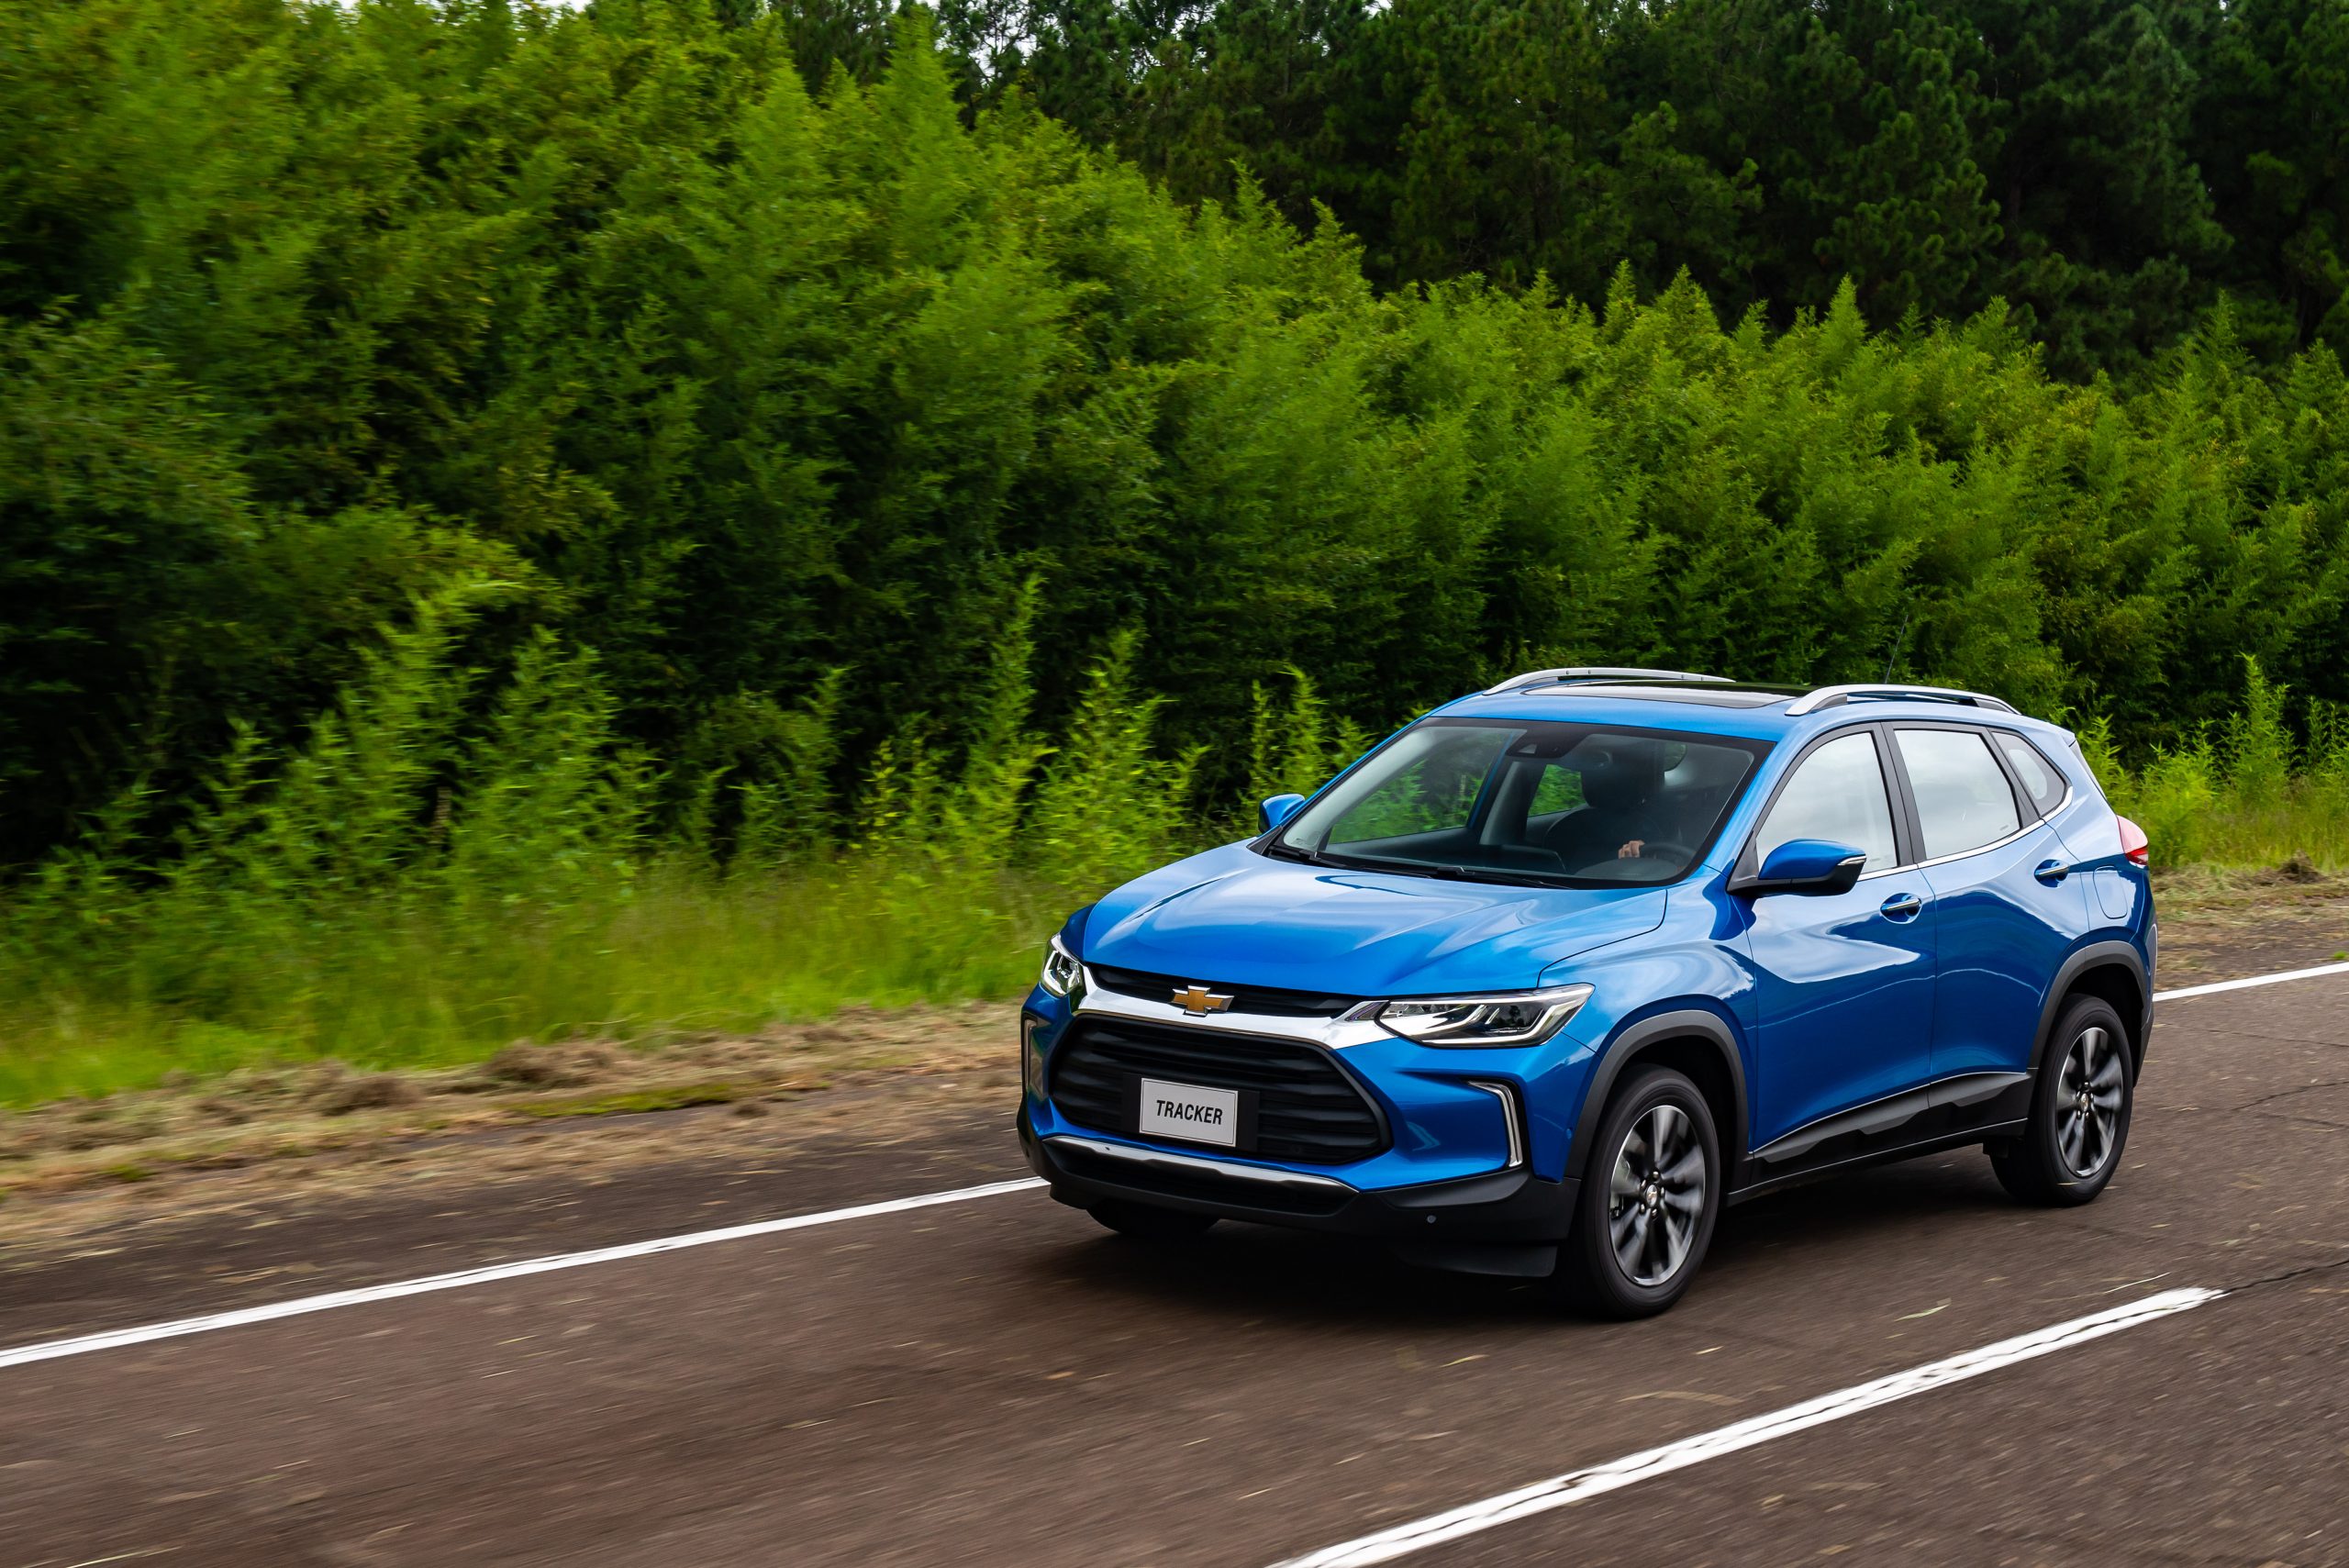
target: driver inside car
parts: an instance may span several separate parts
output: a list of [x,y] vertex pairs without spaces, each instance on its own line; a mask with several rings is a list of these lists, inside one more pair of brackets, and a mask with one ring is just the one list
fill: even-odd
[[1560,820],[1550,846],[1569,867],[1606,859],[1641,859],[1656,827],[1653,802],[1662,784],[1664,771],[1660,747],[1624,737],[1580,770],[1584,806]]

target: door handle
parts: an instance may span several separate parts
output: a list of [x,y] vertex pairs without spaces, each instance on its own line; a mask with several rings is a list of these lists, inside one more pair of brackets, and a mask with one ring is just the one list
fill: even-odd
[[2034,869],[2033,875],[2042,884],[2052,887],[2060,884],[2074,868],[2059,861],[2050,860],[2042,862]]
[[1898,894],[1887,898],[1880,907],[1881,913],[1892,920],[1903,922],[1913,918],[1920,913],[1923,906],[1923,899],[1913,894]]

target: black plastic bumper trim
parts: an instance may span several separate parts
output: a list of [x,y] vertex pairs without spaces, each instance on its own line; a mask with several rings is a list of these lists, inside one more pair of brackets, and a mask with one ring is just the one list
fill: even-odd
[[1288,1228],[1377,1238],[1402,1245],[1407,1256],[1481,1272],[1524,1273],[1535,1261],[1531,1254],[1506,1258],[1458,1251],[1497,1244],[1519,1249],[1553,1246],[1571,1230],[1577,1183],[1542,1180],[1523,1168],[1396,1189],[1360,1190],[1330,1178],[1275,1171],[1189,1155],[1158,1161],[1152,1151],[1059,1135],[1040,1140],[1022,1107],[1017,1125],[1024,1155],[1058,1201],[1081,1208],[1111,1197]]

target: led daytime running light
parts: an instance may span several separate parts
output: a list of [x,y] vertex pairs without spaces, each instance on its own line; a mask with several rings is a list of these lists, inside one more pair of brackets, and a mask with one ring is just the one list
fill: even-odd
[[1045,991],[1057,997],[1065,997],[1080,987],[1085,977],[1082,964],[1055,936],[1050,941],[1040,982]]
[[1579,984],[1524,992],[1458,996],[1396,999],[1362,1003],[1344,1015],[1348,1019],[1375,1021],[1394,1034],[1428,1044],[1466,1047],[1535,1044],[1547,1040],[1573,1018],[1592,995],[1593,986]]

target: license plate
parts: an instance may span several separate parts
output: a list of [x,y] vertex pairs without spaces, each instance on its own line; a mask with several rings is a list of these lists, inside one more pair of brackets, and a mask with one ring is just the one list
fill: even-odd
[[1158,1136],[1236,1148],[1238,1144],[1241,1092],[1142,1078],[1138,1084],[1138,1133],[1143,1136]]

